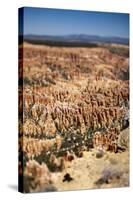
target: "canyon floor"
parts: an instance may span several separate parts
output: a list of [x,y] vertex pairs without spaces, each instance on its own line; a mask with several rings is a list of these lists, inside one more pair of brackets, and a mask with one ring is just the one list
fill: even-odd
[[[24,192],[58,191],[102,188],[125,187],[129,185],[129,147],[128,143],[129,139],[129,46],[109,44],[88,48],[52,47],[44,45],[36,45],[24,43],[20,46],[19,55],[19,78],[20,82],[19,89],[19,110],[20,114],[19,123],[19,160],[20,176],[25,177],[26,182]],[[69,161],[67,153],[75,158]],[[100,144],[104,149],[99,149]],[[82,155],[79,157],[80,151]]]
[[[57,182],[55,183],[55,187],[56,187],[58,191],[70,190],[74,190],[103,188],[124,187],[130,186],[129,185],[129,152],[125,152],[116,154],[108,152],[101,158],[96,158],[96,154],[95,150],[93,150],[89,152],[84,152],[84,156],[82,158],[78,158],[71,163],[69,167],[59,174]],[[69,183],[68,181],[63,182],[64,176],[68,173],[72,179]]]

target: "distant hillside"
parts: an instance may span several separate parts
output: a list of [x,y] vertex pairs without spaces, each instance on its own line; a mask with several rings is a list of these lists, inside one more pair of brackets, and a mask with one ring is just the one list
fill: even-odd
[[76,35],[76,34],[60,36],[56,36],[40,35],[34,35],[30,34],[32,35],[25,35],[24,37],[24,41],[40,44],[45,44],[59,46],[91,46],[92,43],[92,46],[97,43],[112,43],[128,45],[129,44],[129,40],[128,38],[114,37],[105,37],[93,35],[79,34]]

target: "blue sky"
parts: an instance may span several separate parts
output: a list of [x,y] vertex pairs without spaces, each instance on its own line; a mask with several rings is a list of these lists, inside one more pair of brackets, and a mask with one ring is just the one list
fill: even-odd
[[119,13],[95,12],[87,11],[63,10],[59,9],[35,8],[25,7],[24,10],[24,34],[48,35],[57,35],[78,34],[87,34],[91,35],[108,36],[124,37],[128,38],[129,36],[129,14]]

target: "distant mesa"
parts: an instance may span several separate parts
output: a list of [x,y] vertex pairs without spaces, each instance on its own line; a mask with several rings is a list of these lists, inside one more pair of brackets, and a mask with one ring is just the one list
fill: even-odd
[[129,40],[128,38],[116,37],[109,37],[93,35],[82,34],[78,34],[62,35],[53,36],[45,35],[39,35],[27,34],[29,35],[24,35],[24,41],[36,43],[43,43],[47,42],[52,43],[72,44],[77,44],[81,45],[82,44],[84,45],[88,43],[90,44],[91,43],[95,44],[98,43],[112,43],[128,45],[129,44]]

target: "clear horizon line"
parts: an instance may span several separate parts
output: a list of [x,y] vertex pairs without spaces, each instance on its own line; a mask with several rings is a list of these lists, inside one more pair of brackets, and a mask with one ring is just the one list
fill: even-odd
[[56,36],[54,37],[58,36],[62,36],[77,35],[82,35],[91,36],[106,37],[117,38],[128,39],[129,41],[129,37],[118,36],[108,35],[104,36],[106,35],[98,35],[94,34],[80,33],[76,34],[76,33],[60,34],[56,35],[58,34],[54,35],[48,34],[41,34],[29,33],[25,33],[27,34],[23,34],[23,36],[29,35],[40,36],[52,36],[52,37]]

